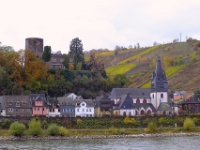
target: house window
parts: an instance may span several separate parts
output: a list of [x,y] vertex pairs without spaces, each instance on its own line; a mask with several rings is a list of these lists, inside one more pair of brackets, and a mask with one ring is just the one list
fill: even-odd
[[139,104],[140,102],[139,98],[138,100],[137,98],[136,103]]
[[85,106],[84,102],[82,105],[83,106]]
[[34,108],[34,111],[36,111],[36,108]]
[[63,112],[65,112],[65,109],[63,109]]
[[8,112],[13,112],[13,108],[8,108]]
[[38,110],[39,112],[40,108],[38,108]]
[[86,109],[86,112],[88,112],[88,109]]
[[42,111],[44,111],[44,108],[42,108]]
[[20,102],[18,100],[16,103],[16,107],[19,107],[20,106]]
[[163,98],[163,94],[161,94],[161,98]]
[[60,112],[60,109],[58,109],[58,112]]
[[79,112],[79,109],[77,109],[77,112]]
[[145,104],[147,103],[145,98],[143,101],[144,105]]
[[154,93],[152,96],[154,100]]
[[89,112],[91,112],[91,109],[89,109]]
[[16,111],[17,113],[18,109],[16,109]]

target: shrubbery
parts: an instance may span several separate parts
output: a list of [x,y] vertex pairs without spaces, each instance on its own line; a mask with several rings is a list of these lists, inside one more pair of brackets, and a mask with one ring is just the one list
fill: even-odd
[[69,132],[66,128],[61,126],[60,128],[59,126],[59,135],[64,136],[68,135],[69,133]]
[[33,118],[29,124],[29,134],[35,136],[39,135],[42,133],[41,124],[41,123],[38,119],[37,121],[34,117],[34,120]]
[[184,122],[183,127],[185,130],[193,130],[195,127],[194,121],[190,118],[186,118]]
[[148,126],[148,130],[151,132],[155,132],[157,127],[155,123],[156,122],[150,121],[152,122],[149,122]]
[[59,126],[56,124],[52,124],[48,127],[47,131],[48,135],[54,136],[59,134]]
[[22,136],[23,134],[25,129],[25,125],[21,123],[20,124],[17,120],[16,122],[13,122],[10,127],[9,129],[9,133],[12,135],[17,136]]
[[1,123],[1,127],[4,129],[9,129],[10,126],[12,122],[8,119],[4,119]]

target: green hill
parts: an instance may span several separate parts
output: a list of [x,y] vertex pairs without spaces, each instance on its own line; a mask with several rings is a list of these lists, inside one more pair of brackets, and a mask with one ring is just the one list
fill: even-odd
[[[104,61],[106,71],[108,76],[113,76],[117,74],[126,74],[129,78],[131,82],[130,87],[144,87],[148,88],[150,86],[150,82],[152,72],[155,68],[155,61],[158,55],[161,57],[162,61],[163,67],[166,72],[169,84],[169,88],[175,90],[181,90],[192,91],[200,89],[200,75],[200,62],[199,58],[200,50],[200,46],[198,47],[197,41],[189,41],[187,42],[181,42],[165,44],[146,48],[134,49],[127,50],[109,51],[103,52],[99,51],[98,56]],[[169,61],[170,59],[170,63],[166,63]]]

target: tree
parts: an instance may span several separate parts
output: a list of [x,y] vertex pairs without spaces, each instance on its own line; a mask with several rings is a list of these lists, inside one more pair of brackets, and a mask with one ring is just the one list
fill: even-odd
[[64,54],[64,60],[63,64],[65,68],[69,68],[69,55]]
[[114,80],[116,84],[116,86],[123,87],[127,87],[129,85],[130,81],[127,77],[126,75],[121,74],[117,74],[116,76],[115,74]]
[[76,38],[72,39],[72,40],[70,44],[70,52],[69,53],[74,55],[75,59],[74,58],[75,67],[77,63],[81,62],[83,64],[84,63],[84,59],[83,46],[82,42],[79,38]]
[[51,58],[51,46],[45,46],[44,49],[44,51],[42,55],[42,58],[45,62],[49,62]]

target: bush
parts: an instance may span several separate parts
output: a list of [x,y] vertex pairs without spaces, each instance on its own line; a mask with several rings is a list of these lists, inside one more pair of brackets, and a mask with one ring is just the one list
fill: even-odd
[[150,132],[155,132],[157,127],[155,123],[156,122],[151,121],[150,123],[149,121],[148,128]]
[[185,130],[193,130],[195,127],[194,121],[190,118],[186,118],[184,122],[183,127]]
[[29,134],[35,136],[39,135],[42,133],[41,124],[41,123],[38,119],[37,121],[34,117],[34,120],[33,118],[29,124]]
[[42,124],[43,129],[46,129],[48,125],[47,121],[45,119],[44,121],[43,119]]
[[59,127],[59,135],[64,136],[68,135],[69,132],[68,131],[65,127]]
[[120,134],[125,134],[125,130],[126,132],[125,128],[120,128],[119,131]]
[[77,121],[76,122],[78,127],[80,128],[81,124],[82,124],[82,120],[81,119],[77,119]]
[[114,127],[110,127],[109,130],[109,132],[113,134],[117,134],[118,133],[118,129]]
[[25,125],[21,123],[20,124],[17,120],[16,122],[13,122],[10,127],[9,129],[9,133],[12,135],[17,136],[22,136],[25,129]]
[[54,136],[59,134],[59,126],[56,124],[52,124],[48,127],[47,131],[48,135]]
[[4,119],[1,123],[1,127],[4,129],[9,129],[10,125],[11,125],[11,121],[8,119]]

